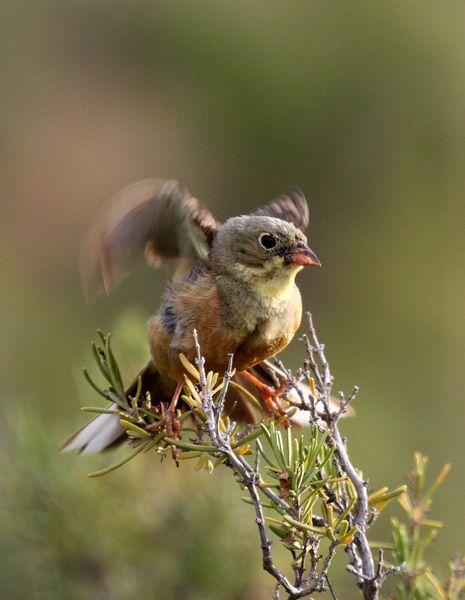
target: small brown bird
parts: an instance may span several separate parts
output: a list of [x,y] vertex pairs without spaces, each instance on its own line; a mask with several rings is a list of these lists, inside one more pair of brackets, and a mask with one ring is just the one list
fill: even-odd
[[[125,277],[135,260],[144,255],[151,265],[157,266],[171,259],[178,259],[178,265],[167,287],[160,309],[149,321],[149,341],[151,360],[141,372],[143,391],[151,394],[152,402],[171,402],[183,380],[184,370],[179,358],[180,352],[193,362],[195,353],[192,331],[197,330],[207,369],[221,373],[226,369],[228,353],[234,353],[235,381],[246,387],[254,386],[261,391],[265,409],[273,413],[280,410],[276,398],[280,391],[272,388],[267,359],[276,355],[288,345],[300,325],[302,312],[301,296],[294,279],[302,267],[320,265],[320,261],[309,247],[303,231],[308,225],[308,204],[300,189],[291,190],[253,213],[231,218],[221,225],[203,204],[175,181],[146,180],[132,185],[118,193],[111,207],[91,231],[83,247],[81,269],[84,288],[88,297],[93,297],[103,289],[108,292]],[[95,418],[64,443],[62,450],[77,449],[87,453],[99,451],[125,438],[116,415],[105,415]],[[229,390],[228,409],[234,418],[250,422],[255,419],[252,408],[237,388]]]

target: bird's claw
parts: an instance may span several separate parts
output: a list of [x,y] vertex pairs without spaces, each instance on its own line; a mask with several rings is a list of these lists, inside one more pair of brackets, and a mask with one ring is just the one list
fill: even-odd
[[286,412],[279,401],[280,397],[287,387],[287,381],[282,381],[278,388],[267,386],[261,389],[265,410],[279,420],[284,417],[283,422],[284,427],[288,429],[291,425]]
[[279,387],[269,386],[247,371],[243,371],[243,375],[259,390],[262,396],[265,411],[277,419],[283,419],[283,424],[286,429],[290,427],[291,425],[286,412],[279,401],[280,397],[285,390],[288,384],[286,380],[281,380]]

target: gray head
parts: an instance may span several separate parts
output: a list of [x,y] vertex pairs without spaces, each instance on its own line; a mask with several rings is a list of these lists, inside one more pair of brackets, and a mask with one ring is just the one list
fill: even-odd
[[214,240],[211,253],[211,262],[213,271],[220,275],[228,275],[240,280],[275,279],[293,279],[295,275],[303,266],[320,265],[319,260],[307,245],[307,239],[304,233],[289,222],[274,217],[249,215],[230,218],[218,231]]

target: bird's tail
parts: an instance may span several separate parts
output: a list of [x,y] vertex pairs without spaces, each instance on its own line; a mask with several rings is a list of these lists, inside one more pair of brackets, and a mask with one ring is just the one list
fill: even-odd
[[[76,450],[80,453],[85,454],[89,454],[103,451],[116,446],[127,440],[124,428],[119,424],[120,418],[118,414],[99,414],[82,427],[65,441],[60,447],[60,451],[67,451]],[[152,398],[156,398],[162,400],[169,400],[162,388],[160,377],[151,360],[138,374],[126,391],[126,396],[134,396],[136,392],[139,377],[141,378],[142,388],[141,393],[150,392]],[[117,406],[113,404],[107,408],[113,409]]]

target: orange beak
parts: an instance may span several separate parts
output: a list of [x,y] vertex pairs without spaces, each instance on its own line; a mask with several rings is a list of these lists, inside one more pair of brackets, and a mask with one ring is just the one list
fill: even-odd
[[285,256],[285,260],[287,264],[294,264],[304,266],[321,266],[321,262],[316,255],[303,241],[299,241],[295,247],[289,252]]

